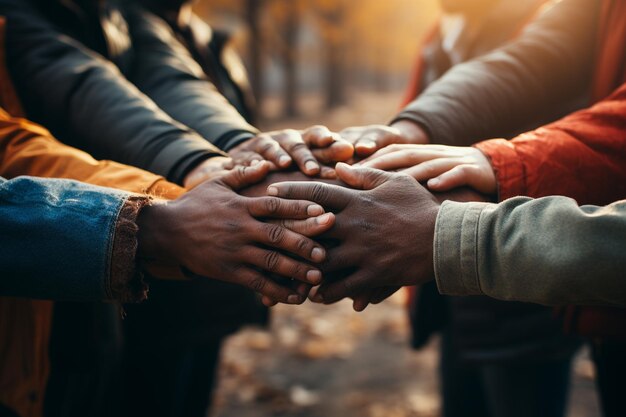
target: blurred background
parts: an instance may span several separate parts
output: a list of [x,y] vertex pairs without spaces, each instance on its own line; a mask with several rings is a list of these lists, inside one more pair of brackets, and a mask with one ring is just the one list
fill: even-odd
[[[423,38],[438,16],[438,0],[199,0],[196,12],[214,27],[229,33],[248,70],[258,106],[258,125],[265,130],[281,128],[302,128],[315,124],[324,124],[336,130],[355,125],[388,122],[399,108],[410,71],[413,67]],[[271,330],[247,329],[231,337],[224,346],[218,387],[212,417],[294,416],[299,417],[433,417],[441,415],[438,387],[436,338],[422,351],[410,350],[404,293],[398,293],[389,300],[360,314],[353,312],[349,301],[328,307],[306,304],[298,307],[280,306],[274,307]],[[578,355],[574,368],[569,417],[600,416],[594,385],[593,367],[585,350]]]
[[436,18],[438,0],[200,0],[195,10],[215,28],[229,32],[236,47],[244,59],[259,107],[260,124],[273,126],[278,122],[287,120],[298,125],[323,122],[335,128],[342,128],[360,119],[376,122],[385,122],[399,107],[403,89],[415,60],[421,40]]

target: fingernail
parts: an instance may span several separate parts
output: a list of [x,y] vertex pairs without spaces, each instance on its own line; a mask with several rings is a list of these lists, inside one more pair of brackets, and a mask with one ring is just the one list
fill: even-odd
[[257,159],[255,159],[250,162],[250,166],[254,166],[260,163],[261,161]]
[[286,166],[290,164],[292,160],[289,156],[285,155],[282,155],[279,159],[279,165],[284,166]]
[[316,218],[316,223],[319,225],[324,225],[329,223],[331,219],[331,213],[326,213]]
[[311,297],[311,301],[312,301],[316,303],[323,303],[324,301],[324,299],[322,295],[318,292]]
[[273,186],[269,186],[267,189],[267,194],[270,196],[277,196],[278,194],[278,190],[277,188]]
[[428,185],[431,186],[436,186],[438,185],[440,181],[437,179],[431,179],[428,181]]
[[304,284],[304,283],[298,287],[297,290],[298,293],[301,297],[301,299],[305,299],[307,296],[310,290],[310,285]]
[[374,149],[376,146],[375,142],[367,140],[368,141],[365,141],[359,142],[358,146],[364,148],[370,149]]
[[322,276],[320,271],[315,270],[311,270],[307,272],[306,277],[308,282],[314,285],[320,284]]
[[300,304],[300,301],[301,299],[299,295],[292,294],[294,295],[289,295],[287,300],[288,304]]
[[311,205],[307,207],[307,215],[312,216],[319,216],[323,214],[324,213],[324,209],[321,206],[317,205]]
[[313,249],[311,255],[311,259],[315,262],[320,262],[324,260],[325,256],[323,249],[317,247]]
[[310,172],[310,171],[314,171],[319,169],[319,165],[316,163],[312,161],[309,161],[305,163],[305,169]]

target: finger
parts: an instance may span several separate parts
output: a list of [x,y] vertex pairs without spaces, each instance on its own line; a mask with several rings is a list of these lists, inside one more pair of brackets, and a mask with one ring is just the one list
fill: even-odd
[[270,185],[267,190],[268,195],[287,199],[306,200],[314,202],[321,205],[326,208],[341,210],[347,206],[352,196],[352,191],[344,187],[318,182],[283,182]]
[[343,279],[334,282],[322,284],[318,290],[316,298],[326,304],[333,303],[345,298],[358,296],[360,294],[374,287],[379,286],[375,276],[373,276],[368,270],[357,270],[355,273]]
[[260,162],[253,166],[247,167],[237,166],[226,175],[222,176],[218,181],[220,181],[226,186],[236,191],[259,182],[266,177],[270,169],[270,165],[266,162]]
[[430,153],[435,153],[439,156],[445,156],[445,154],[442,154],[442,150],[440,145],[427,145],[405,144],[391,144],[375,152],[375,153],[359,162],[358,165],[363,165],[378,158],[392,153],[412,151],[413,150],[418,150],[419,152]]
[[421,145],[412,145],[414,148],[399,150],[394,152],[383,154],[375,158],[371,157],[368,161],[359,163],[361,166],[385,170],[396,170],[404,168],[409,168],[425,162],[441,158],[450,160],[449,155],[443,153],[438,151],[429,151],[416,148],[418,146],[423,146]]
[[260,222],[256,222],[251,231],[251,236],[257,242],[274,248],[281,249],[287,252],[316,263],[323,262],[326,258],[326,251],[323,247],[307,237],[298,234],[278,225]]
[[357,312],[361,312],[365,310],[370,303],[370,301],[376,290],[371,290],[363,293],[353,298],[353,309]]
[[284,218],[298,220],[322,215],[325,211],[321,206],[307,201],[297,200],[289,200],[272,197],[260,197],[256,198],[246,198],[248,212],[254,217],[277,218]]
[[256,151],[265,159],[272,162],[277,166],[281,168],[287,168],[292,162],[291,156],[282,148],[280,143],[269,134],[261,134],[254,140],[256,141],[255,146]]
[[261,301],[263,305],[269,308],[274,306],[278,304],[278,301],[268,298],[270,297],[262,296]]
[[282,147],[289,154],[301,171],[307,175],[313,176],[318,174],[320,170],[320,165],[304,141],[300,133],[294,130],[286,130],[282,132],[280,137],[276,137]]
[[335,135],[325,126],[320,125],[316,125],[308,128],[302,132],[302,138],[306,144],[310,147],[321,148],[325,148],[331,145],[335,139]]
[[237,270],[234,275],[233,282],[246,287],[254,291],[271,300],[288,304],[301,304],[305,300],[296,291],[282,286],[260,273],[249,268],[244,267]]
[[354,146],[355,152],[358,156],[363,157],[369,156],[381,148],[378,143],[379,134],[370,133],[370,134],[365,135],[354,142]]
[[487,178],[478,166],[467,164],[457,166],[435,178],[428,181],[428,187],[434,190],[442,192],[467,185],[482,193],[489,194],[494,193],[497,186],[492,178]]
[[367,190],[375,188],[379,186],[393,177],[393,174],[384,171],[367,168],[352,167],[343,163],[338,163],[336,166],[337,177],[351,187],[364,190]]
[[472,183],[472,178],[469,177],[470,171],[466,169],[464,165],[454,167],[450,170],[445,172],[437,177],[430,179],[427,184],[430,189],[438,191],[446,191]]
[[402,171],[403,173],[407,174],[421,182],[429,180],[438,176],[454,168],[459,165],[464,165],[464,160],[454,158],[441,158],[424,162]]
[[311,150],[315,158],[321,163],[328,164],[347,161],[354,155],[354,146],[345,140],[338,140],[325,148],[315,149]]
[[400,142],[401,138],[396,134],[389,131],[381,130],[377,130],[377,131],[366,134],[356,142],[354,146],[357,154],[362,157],[370,155],[380,149],[392,144]]
[[265,271],[270,272],[285,278],[294,279],[314,285],[319,285],[322,279],[322,275],[320,271],[305,263],[297,261],[275,251],[254,247],[242,249],[242,260],[245,262],[260,268]]
[[336,172],[334,168],[331,168],[326,166],[322,166],[321,168],[320,175],[319,175],[321,179],[324,179],[333,180],[337,178]]
[[327,213],[320,216],[303,220],[293,220],[289,219],[283,220],[270,220],[268,223],[277,224],[298,234],[309,237],[315,237],[329,230],[334,225],[335,217],[333,213]]

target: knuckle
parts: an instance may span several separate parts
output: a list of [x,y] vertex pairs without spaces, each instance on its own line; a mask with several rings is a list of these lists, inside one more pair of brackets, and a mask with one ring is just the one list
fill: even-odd
[[251,289],[256,292],[262,292],[266,286],[266,282],[264,278],[260,276],[254,276],[249,280],[248,287]]
[[312,200],[317,201],[324,201],[327,199],[328,195],[328,191],[326,187],[324,185],[320,184],[316,184],[312,189],[311,194]]
[[264,141],[260,144],[258,149],[260,153],[265,154],[273,151],[277,148],[277,144],[275,141],[271,140],[267,139],[269,140]]
[[277,252],[273,251],[268,251],[266,255],[264,260],[267,270],[273,272],[277,269],[279,264],[280,256]]
[[277,225],[269,225],[267,231],[268,241],[273,244],[277,244],[281,242],[282,242],[283,239],[285,234],[285,229]]
[[307,151],[308,149],[307,145],[302,141],[298,140],[289,145],[289,149],[288,150],[293,153],[302,152]]
[[310,245],[307,239],[301,238],[297,240],[296,245],[296,246],[298,253],[308,255],[310,251]]
[[291,268],[290,267],[291,271],[290,273],[291,277],[301,277],[305,276],[306,272],[303,264],[294,262],[293,266]]
[[280,211],[281,204],[280,200],[275,198],[270,198],[265,200],[265,209],[267,213],[271,214],[275,214]]

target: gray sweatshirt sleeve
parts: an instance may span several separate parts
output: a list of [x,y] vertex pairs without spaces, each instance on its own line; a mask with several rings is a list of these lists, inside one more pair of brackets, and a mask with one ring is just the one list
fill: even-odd
[[526,127],[553,111],[558,104],[583,96],[589,84],[595,43],[599,4],[598,0],[563,0],[550,8],[526,28],[524,32],[513,41],[489,54],[456,66],[428,88],[399,114],[393,122],[404,119],[411,120],[423,127],[428,134],[432,143],[462,146],[470,145],[481,139],[505,136],[518,128]]
[[519,196],[499,204],[444,202],[437,219],[434,246],[434,260],[436,280],[440,293],[448,295],[486,295],[497,299],[532,302],[547,305],[587,305],[626,306],[626,199],[605,207],[589,206],[579,207],[574,200],[564,197],[548,197],[535,200]]

